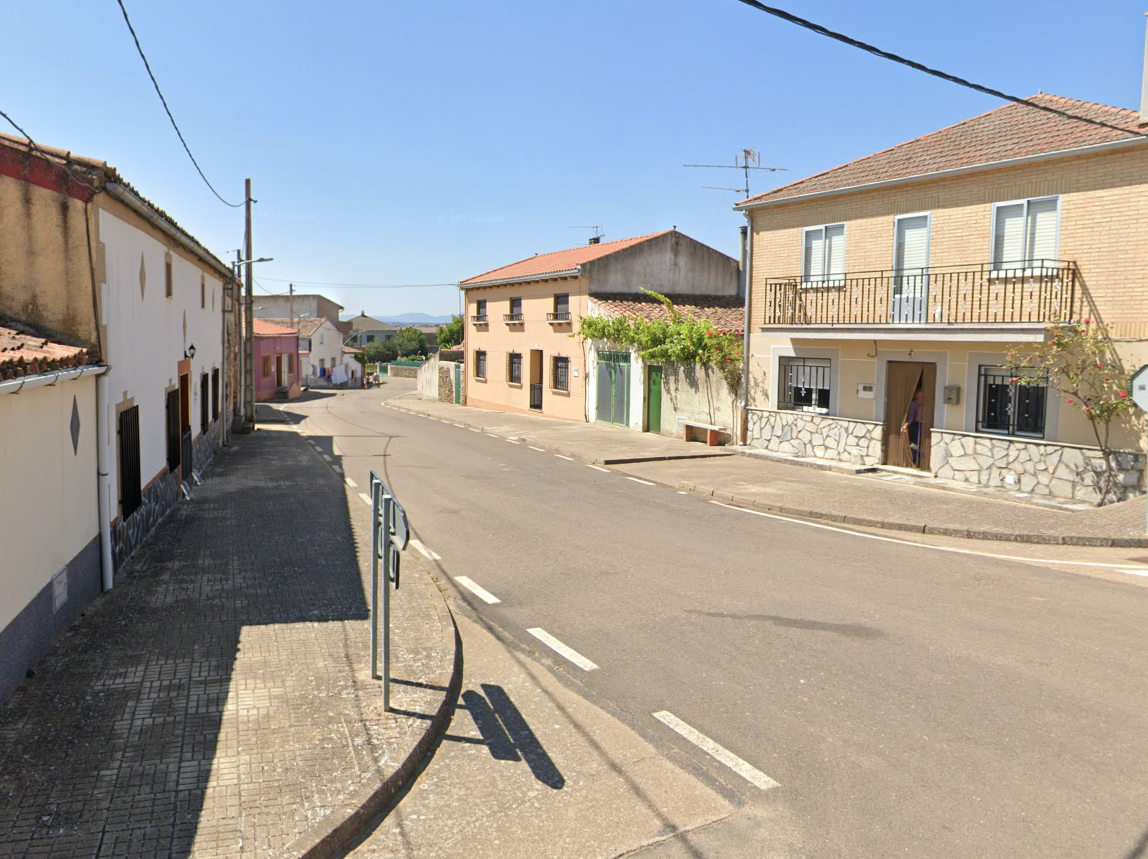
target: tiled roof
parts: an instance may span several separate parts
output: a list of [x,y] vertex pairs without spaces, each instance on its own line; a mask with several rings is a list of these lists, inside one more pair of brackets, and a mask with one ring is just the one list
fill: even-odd
[[90,350],[57,342],[43,336],[22,332],[14,328],[0,327],[0,381],[3,381],[97,363],[99,358]]
[[293,336],[298,334],[296,329],[272,323],[267,320],[257,318],[252,320],[254,333],[257,336]]
[[364,350],[349,346],[343,346],[341,351],[345,354],[359,354]]
[[1046,94],[1031,96],[1029,101],[1120,126],[1124,131],[1093,125],[1013,103],[870,155],[755,196],[737,205],[746,206],[783,200],[809,194],[837,191],[875,183],[918,176],[1129,139],[1146,130],[1138,128],[1139,114],[1135,111]]
[[[743,328],[745,307],[743,298],[734,296],[682,295],[669,297],[676,310],[687,316],[707,319],[718,328],[724,328],[740,332]],[[590,301],[611,313],[622,316],[639,317],[649,320],[666,318],[667,311],[659,300],[644,294],[603,294],[590,296]]]
[[300,337],[309,337],[326,321],[326,317],[297,317],[293,320],[286,318],[280,318],[262,317],[262,321],[294,331],[297,330]]
[[460,286],[473,286],[571,271],[580,265],[617,252],[673,231],[666,230],[659,232],[592,245],[588,244],[565,250],[536,255],[528,258],[461,281]]

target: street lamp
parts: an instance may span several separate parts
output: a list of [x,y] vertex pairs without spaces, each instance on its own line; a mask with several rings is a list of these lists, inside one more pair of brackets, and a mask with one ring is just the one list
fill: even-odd
[[[240,357],[239,409],[242,416],[247,412],[247,404],[249,399],[253,402],[254,393],[253,386],[253,348],[254,340],[253,329],[251,284],[247,283],[246,311],[240,340],[245,341],[239,351]],[[229,293],[232,299],[232,308],[225,307],[225,312],[233,312],[235,299],[234,293],[238,282],[240,266],[271,261],[275,258],[265,257],[246,259],[239,259],[240,253],[236,252],[237,259],[231,264],[232,276]],[[223,367],[224,403],[227,403],[227,371],[226,367],[227,343],[227,330],[226,317],[224,313],[224,356]],[[225,420],[224,443],[227,439]]]

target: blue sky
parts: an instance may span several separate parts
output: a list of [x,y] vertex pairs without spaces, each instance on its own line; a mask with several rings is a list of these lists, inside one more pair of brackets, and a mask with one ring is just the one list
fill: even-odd
[[[245,176],[253,179],[255,253],[276,258],[257,269],[257,292],[318,291],[344,304],[347,314],[449,313],[459,306],[452,288],[358,288],[305,284],[448,284],[527,256],[582,244],[591,232],[571,226],[600,224],[608,240],[671,227],[734,255],[742,217],[731,210],[736,194],[702,189],[703,185],[739,185],[740,173],[683,168],[685,163],[731,163],[741,147],[758,148],[764,164],[785,166],[789,172],[754,175],[752,189],[760,192],[999,106],[999,102],[837,44],[729,0],[491,0],[487,2],[201,2],[186,4],[124,0],[154,71],[200,165],[225,198],[240,201]],[[9,19],[0,104],[36,141],[104,159],[220,256],[230,259],[242,241],[242,211],[222,206],[201,182],[171,129],[113,0],[22,5]],[[1138,107],[1144,34],[1144,1],[968,0],[960,5],[889,0],[774,0],[788,10],[905,56],[1019,95],[1046,92],[1127,107]]]

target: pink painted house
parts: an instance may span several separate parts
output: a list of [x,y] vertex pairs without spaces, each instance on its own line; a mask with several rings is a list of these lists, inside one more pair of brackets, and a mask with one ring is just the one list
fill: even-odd
[[301,389],[298,379],[299,355],[299,339],[298,330],[277,325],[258,318],[253,320],[254,332],[254,395],[256,402],[277,397],[291,399],[301,396]]

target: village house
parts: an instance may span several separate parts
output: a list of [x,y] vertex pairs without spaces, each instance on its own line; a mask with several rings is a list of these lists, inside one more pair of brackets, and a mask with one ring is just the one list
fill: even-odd
[[[1020,386],[1004,365],[1008,348],[1043,343],[1057,323],[1090,321],[1111,336],[1128,371],[1148,360],[1145,273],[1138,251],[1148,236],[1148,145],[1143,116],[1128,110],[1041,93],[1030,101],[1108,124],[1092,124],[1014,103],[738,203],[750,223],[747,443],[778,453],[872,466],[908,467],[958,481],[1083,502],[1096,502],[1101,458],[1086,418],[1044,386]],[[1125,494],[1138,491],[1143,463],[1137,430],[1121,425],[1114,436]],[[904,429],[918,415],[920,429]]]

